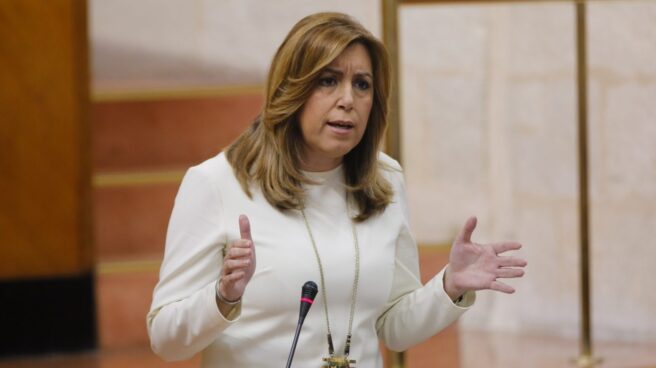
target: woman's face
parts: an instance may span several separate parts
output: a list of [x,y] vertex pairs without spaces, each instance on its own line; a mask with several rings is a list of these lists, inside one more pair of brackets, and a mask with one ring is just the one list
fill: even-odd
[[373,75],[370,57],[365,46],[359,43],[354,43],[346,48],[338,57],[321,72],[317,85],[304,105],[299,116],[300,126],[304,142],[304,151],[301,160],[301,169],[309,171],[325,171],[337,167],[341,162],[343,157],[360,142],[365,132],[373,100]]

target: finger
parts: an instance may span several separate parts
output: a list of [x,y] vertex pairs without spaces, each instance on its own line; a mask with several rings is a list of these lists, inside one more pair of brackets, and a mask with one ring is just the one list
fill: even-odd
[[524,270],[520,269],[508,268],[501,268],[496,271],[496,276],[500,278],[518,278],[523,276],[524,274]]
[[499,266],[502,267],[524,267],[527,265],[527,261],[523,259],[514,257],[498,257],[499,261]]
[[466,221],[466,222],[464,226],[456,238],[456,243],[460,242],[464,242],[468,243],[471,242],[471,236],[476,226],[477,222],[477,218],[473,216]]
[[231,259],[224,261],[223,270],[223,274],[225,275],[229,275],[234,272],[241,269],[246,268],[250,265],[250,259],[240,259],[238,260],[234,259]]
[[252,241],[250,240],[242,239],[238,239],[230,242],[230,244],[228,248],[228,253],[232,248],[239,249],[252,249]]
[[225,255],[226,258],[237,258],[246,257],[255,260],[255,255],[256,251],[253,243],[251,240],[239,239],[231,242],[228,250]]
[[247,216],[243,214],[239,216],[239,224],[241,239],[244,239],[252,241],[251,233],[250,224],[249,220]]
[[522,246],[520,243],[512,242],[505,242],[501,243],[497,243],[491,244],[492,247],[496,254],[500,254],[505,252],[508,251],[514,250],[518,250],[522,248]]
[[236,271],[227,275],[223,276],[221,281],[224,285],[227,288],[231,287],[233,286],[231,285],[240,280],[244,277],[245,277],[245,272],[241,271]]
[[225,258],[229,259],[250,258],[252,252],[251,248],[247,247],[244,248],[240,247],[231,247],[228,251]]
[[515,293],[515,289],[508,285],[502,282],[497,281],[493,281],[490,287],[491,290],[494,290],[509,294]]

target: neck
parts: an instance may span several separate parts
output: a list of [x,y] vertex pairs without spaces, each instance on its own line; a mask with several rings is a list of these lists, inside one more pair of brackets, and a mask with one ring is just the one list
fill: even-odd
[[323,172],[332,170],[339,166],[342,162],[341,158],[336,158],[338,159],[334,159],[312,160],[302,159],[300,163],[300,169],[304,171],[315,172]]

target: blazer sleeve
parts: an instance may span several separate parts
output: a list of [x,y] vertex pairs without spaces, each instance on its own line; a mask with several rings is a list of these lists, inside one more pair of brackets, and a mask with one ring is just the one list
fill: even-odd
[[202,168],[194,167],[187,172],[176,197],[167,232],[165,253],[160,272],[160,279],[154,291],[151,309],[147,317],[147,326],[152,349],[159,356],[168,361],[188,359],[211,344],[222,331],[237,320],[241,312],[241,305],[237,306],[226,318],[219,312],[215,299],[215,284],[220,272],[226,239],[221,198],[217,185],[210,180],[210,174],[203,172]]
[[395,193],[395,201],[399,202],[402,221],[396,244],[395,265],[392,288],[385,310],[377,320],[376,327],[379,337],[391,351],[402,351],[424,341],[448,326],[467,310],[475,302],[475,292],[467,292],[461,300],[455,304],[444,290],[443,281],[445,267],[424,286],[420,282],[418,251],[416,243],[410,231],[409,224],[405,187],[402,173],[397,163],[398,170],[392,177]]

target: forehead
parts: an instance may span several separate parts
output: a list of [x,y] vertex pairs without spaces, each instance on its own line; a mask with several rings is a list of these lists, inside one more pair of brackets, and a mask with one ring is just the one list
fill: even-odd
[[357,42],[350,45],[342,51],[342,53],[329,64],[328,68],[347,69],[359,72],[363,72],[365,71],[371,73],[372,68],[371,59],[368,50],[363,44]]

